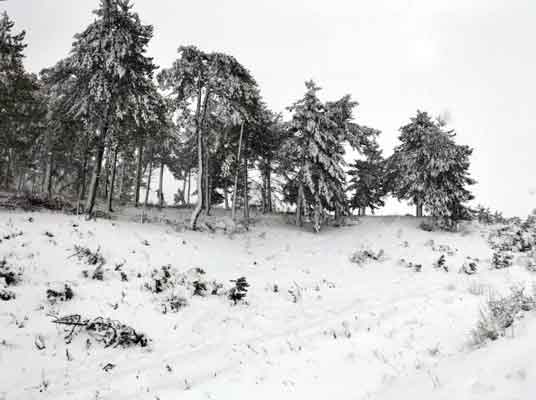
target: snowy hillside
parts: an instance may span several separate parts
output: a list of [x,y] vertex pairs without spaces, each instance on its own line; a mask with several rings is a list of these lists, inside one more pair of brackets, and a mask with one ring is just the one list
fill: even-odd
[[[531,291],[534,275],[518,264],[501,270],[490,270],[491,250],[487,242],[488,228],[469,224],[459,233],[426,232],[418,228],[419,220],[412,217],[364,217],[351,226],[324,231],[317,235],[285,223],[284,216],[259,217],[247,232],[229,235],[220,230],[201,232],[181,231],[163,223],[141,224],[131,211],[118,221],[92,220],[54,213],[0,212],[0,260],[5,260],[4,267],[21,273],[20,282],[7,286],[16,298],[0,302],[0,399],[327,399],[527,399],[536,398],[536,313],[527,313],[505,336],[475,348],[471,342],[481,309],[492,293],[506,293],[512,285],[523,285]],[[74,330],[70,344],[65,341],[68,326],[52,323],[55,319],[79,313],[82,321],[101,317],[121,321],[149,339],[148,346],[104,346],[102,336],[88,334],[84,327]],[[245,298],[234,303],[227,297],[233,281],[244,276],[250,286]],[[80,249],[89,249],[103,256],[102,280],[94,279],[100,260],[89,266]],[[47,300],[47,289],[63,289],[66,283],[73,290],[73,299]],[[459,271],[467,256],[478,260],[478,273],[470,275]],[[170,298],[188,302],[173,311]],[[155,281],[169,264],[167,280]],[[167,211],[169,220],[182,218],[173,211]],[[445,267],[433,266],[445,254]]]

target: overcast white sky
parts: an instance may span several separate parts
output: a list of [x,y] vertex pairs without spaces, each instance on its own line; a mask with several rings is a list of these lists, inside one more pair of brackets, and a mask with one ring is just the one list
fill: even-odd
[[[450,125],[458,131],[457,141],[473,146],[472,175],[479,181],[474,190],[478,201],[511,215],[527,215],[536,205],[536,0],[392,0],[360,1],[280,0],[261,1],[245,0],[203,0],[189,1],[163,0],[136,0],[135,7],[143,21],[156,27],[150,51],[159,66],[168,67],[175,57],[178,45],[193,44],[207,51],[217,50],[231,54],[252,71],[260,85],[265,100],[274,111],[281,111],[304,93],[304,80],[314,78],[323,89],[324,99],[335,99],[349,92],[360,104],[355,119],[382,131],[381,144],[388,155],[397,142],[398,130],[418,109],[450,116]],[[16,28],[27,30],[27,68],[35,73],[68,54],[74,33],[81,31],[93,17],[90,11],[96,8],[98,0],[8,0],[0,4],[16,22]]]

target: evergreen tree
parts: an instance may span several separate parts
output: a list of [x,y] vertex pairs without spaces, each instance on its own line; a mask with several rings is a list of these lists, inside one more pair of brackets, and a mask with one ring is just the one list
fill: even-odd
[[394,193],[398,199],[411,199],[417,207],[417,216],[422,216],[423,205],[432,216],[457,220],[466,216],[466,210],[463,203],[474,198],[466,186],[476,183],[473,179],[469,177],[469,160],[472,150],[468,146],[458,145],[454,142],[454,132],[445,130],[444,125],[439,121],[435,121],[425,112],[418,111],[416,116],[412,118],[410,123],[401,128],[400,145],[396,147],[394,153],[389,161],[391,178]]
[[5,12],[0,17],[0,185],[9,186],[13,177],[18,174],[23,178],[25,170],[32,164],[33,155],[31,151],[39,134],[39,121],[43,113],[42,100],[39,95],[39,85],[36,77],[26,72],[23,65],[25,32],[13,33],[14,23]]
[[[358,209],[361,215],[365,215],[366,208],[370,208],[372,211],[385,205],[383,199],[386,194],[384,181],[385,167],[385,161],[382,156],[382,152],[378,144],[375,140],[371,140],[369,145],[365,147],[363,151],[364,159],[357,159],[347,172],[350,176],[350,182],[347,190],[353,192],[350,199],[350,209]],[[371,137],[374,139],[380,132],[372,130]]]
[[211,187],[210,179],[211,149],[213,145],[211,141],[210,128],[211,113],[215,106],[225,107],[239,113],[245,121],[259,100],[258,88],[251,74],[234,57],[219,53],[206,53],[193,46],[184,46],[179,48],[179,57],[173,64],[171,68],[163,70],[158,77],[161,88],[171,92],[176,109],[183,110],[191,106],[195,106],[195,135],[197,142],[198,163],[197,170],[197,204],[192,213],[190,224],[190,229],[195,230],[197,226],[197,221],[202,210],[209,211]]
[[82,116],[90,130],[95,134],[96,140],[95,158],[90,189],[86,205],[86,212],[92,213],[99,184],[104,153],[109,135],[118,130],[126,120],[134,120],[138,126],[148,120],[151,112],[147,107],[147,97],[151,92],[151,79],[155,66],[150,58],[144,55],[153,33],[152,26],[142,24],[137,14],[132,11],[132,6],[129,0],[102,0],[99,9],[95,10],[96,19],[81,33],[76,35],[71,54],[66,60],[66,69],[71,73],[64,78],[75,79],[66,101],[67,110],[75,117]]
[[305,83],[307,90],[305,96],[289,108],[293,114],[290,126],[292,137],[286,145],[288,157],[293,160],[295,167],[295,174],[287,188],[291,193],[297,190],[296,199],[297,224],[302,225],[302,210],[305,200],[309,198],[309,202],[313,207],[314,222],[313,226],[316,233],[320,230],[322,215],[325,209],[334,210],[337,214],[346,209],[347,202],[345,196],[344,145],[347,141],[354,146],[357,142],[357,133],[350,121],[352,117],[351,111],[356,104],[347,96],[336,102],[323,104],[316,95],[320,89],[314,82],[310,81]]

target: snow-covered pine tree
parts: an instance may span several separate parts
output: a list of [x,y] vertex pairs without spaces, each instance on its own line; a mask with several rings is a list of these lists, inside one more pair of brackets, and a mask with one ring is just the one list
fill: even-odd
[[26,73],[23,63],[25,44],[25,32],[15,33],[13,31],[15,24],[4,11],[0,16],[0,185],[9,186],[18,166],[31,163],[32,159],[31,154],[27,154],[38,135],[38,129],[36,125],[42,115],[42,106],[38,93],[39,88],[36,76]]
[[351,116],[351,110],[355,104],[347,96],[339,102],[323,104],[316,95],[320,88],[312,81],[307,81],[306,86],[307,90],[304,97],[288,108],[293,114],[290,124],[292,135],[288,146],[296,163],[296,172],[293,185],[297,186],[296,213],[296,222],[301,226],[303,203],[306,197],[310,197],[313,203],[314,229],[317,233],[321,227],[322,214],[326,208],[337,209],[346,209],[346,201],[344,189],[345,181],[345,174],[343,168],[345,164],[343,145],[346,139],[344,133]]
[[422,207],[426,207],[427,211],[434,217],[456,220],[466,217],[467,213],[463,203],[474,198],[466,187],[475,183],[473,179],[469,177],[469,160],[472,150],[468,146],[458,145],[454,142],[454,132],[445,130],[444,124],[439,121],[435,121],[425,112],[418,111],[416,116],[412,118],[410,123],[402,127],[399,139],[401,143],[395,150],[389,161],[390,171],[394,194],[400,199],[410,199],[417,205],[417,216],[422,216]]
[[177,110],[191,107],[195,109],[194,121],[197,144],[197,204],[192,213],[190,224],[192,230],[197,229],[197,222],[202,210],[209,210],[210,194],[210,176],[209,172],[211,159],[209,136],[210,127],[208,123],[210,118],[209,112],[213,109],[215,104],[233,111],[241,115],[243,122],[247,122],[251,115],[251,110],[256,108],[260,98],[257,85],[250,72],[233,57],[222,53],[206,53],[193,46],[183,46],[179,48],[179,57],[169,69],[164,69],[158,76],[161,89],[169,91]]
[[370,143],[362,150],[364,158],[358,159],[350,166],[348,173],[350,177],[348,191],[352,192],[349,203],[350,208],[354,210],[358,208],[360,215],[365,215],[366,208],[370,208],[372,211],[385,205],[383,199],[386,195],[386,191],[384,182],[385,168],[385,161],[382,156],[382,152],[378,144],[375,139],[379,133],[379,131],[372,130]]
[[155,66],[151,58],[145,55],[148,44],[153,35],[153,26],[142,24],[137,13],[133,12],[131,2],[127,0],[101,0],[100,7],[95,11],[96,19],[81,33],[76,35],[70,55],[66,60],[66,67],[74,78],[75,82],[68,96],[68,111],[74,116],[83,116],[88,126],[95,134],[97,143],[90,189],[86,204],[86,212],[90,214],[93,210],[101,173],[102,162],[108,136],[127,119],[132,119],[141,125],[150,112],[146,110],[147,95],[151,90],[151,80]]

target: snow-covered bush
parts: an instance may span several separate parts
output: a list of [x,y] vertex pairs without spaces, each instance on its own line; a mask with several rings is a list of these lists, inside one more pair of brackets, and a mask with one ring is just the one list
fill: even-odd
[[106,261],[100,252],[100,247],[95,251],[93,251],[87,247],[76,245],[75,244],[74,249],[75,253],[71,255],[71,257],[76,256],[79,260],[84,262],[89,265],[98,265],[96,266],[104,265]]
[[492,264],[495,269],[499,269],[506,268],[511,266],[513,262],[513,255],[511,252],[501,251],[499,252],[495,252],[493,255],[492,260]]
[[9,290],[4,288],[0,288],[0,300],[5,301],[7,301],[15,299],[16,297],[15,293]]
[[241,277],[235,280],[231,280],[232,283],[234,283],[234,287],[231,288],[228,293],[228,298],[236,304],[243,299],[244,299],[247,293],[249,285],[247,282],[245,277]]
[[409,261],[406,260],[402,258],[400,260],[399,258],[398,264],[407,268],[412,269],[416,272],[421,272],[422,268],[422,264],[416,263]]
[[504,335],[507,329],[511,327],[521,313],[531,311],[536,308],[536,299],[532,296],[526,295],[522,287],[511,288],[511,292],[508,296],[489,299],[484,309],[480,310],[480,318],[475,329],[472,331],[473,341],[474,345],[479,345],[483,343],[488,339],[495,340]]
[[459,271],[460,273],[464,273],[468,275],[472,275],[477,273],[478,271],[478,267],[477,260],[468,257],[464,262],[462,266]]
[[166,314],[166,313],[170,312],[172,313],[176,313],[188,305],[188,300],[184,297],[176,294],[172,294],[167,296],[162,303],[162,313]]
[[16,268],[9,264],[8,264],[6,260],[0,260],[0,286],[13,286],[19,284],[22,280],[22,271]]
[[62,302],[68,301],[72,299],[74,295],[72,288],[67,284],[61,285],[55,285],[51,288],[47,289],[46,294],[48,301],[53,304],[59,301]]
[[384,250],[382,249],[376,252],[370,249],[359,250],[354,252],[350,257],[350,261],[355,264],[362,265],[371,260],[378,261],[382,261],[384,258]]

